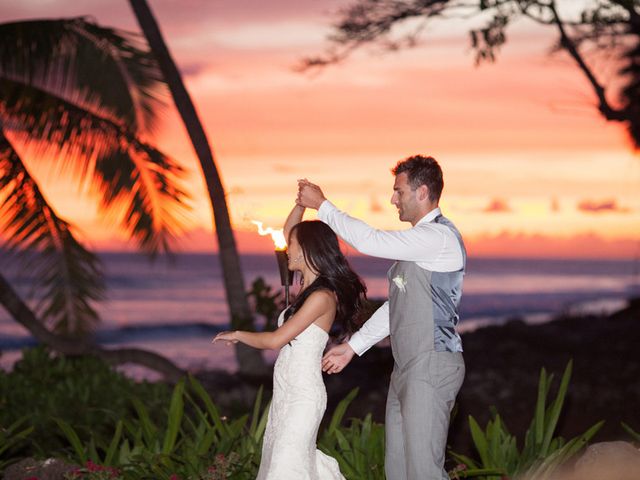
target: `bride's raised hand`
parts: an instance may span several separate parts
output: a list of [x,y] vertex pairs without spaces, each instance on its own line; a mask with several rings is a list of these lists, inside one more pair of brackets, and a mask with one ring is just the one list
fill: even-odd
[[238,342],[237,336],[235,331],[225,331],[219,333],[212,339],[211,343],[214,343],[218,341],[225,341],[228,346],[229,346]]

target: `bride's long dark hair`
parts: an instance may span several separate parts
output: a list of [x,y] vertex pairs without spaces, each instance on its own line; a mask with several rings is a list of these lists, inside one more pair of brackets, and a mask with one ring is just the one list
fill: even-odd
[[307,265],[318,274],[317,278],[302,291],[285,313],[285,320],[292,316],[304,303],[311,293],[317,290],[325,289],[334,292],[337,297],[337,303],[336,320],[343,330],[343,336],[349,336],[355,332],[361,324],[361,315],[366,297],[366,286],[360,278],[351,268],[347,260],[340,249],[337,236],[325,222],[317,221],[304,221],[295,225],[290,232],[289,237],[295,236],[300,246]]

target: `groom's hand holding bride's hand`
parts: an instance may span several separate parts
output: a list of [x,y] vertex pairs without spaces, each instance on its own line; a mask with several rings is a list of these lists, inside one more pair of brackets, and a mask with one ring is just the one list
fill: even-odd
[[322,363],[322,370],[328,374],[338,373],[341,372],[344,368],[351,360],[355,354],[354,350],[351,348],[349,344],[345,342],[339,345],[333,347],[323,356]]
[[215,343],[217,341],[225,341],[228,347],[229,346],[238,342],[238,340],[236,337],[236,333],[238,332],[232,331],[225,331],[219,333],[212,339],[211,343]]
[[310,182],[306,179],[300,179],[298,182],[298,193],[296,201],[297,204],[303,207],[308,208],[318,209],[326,199],[320,187]]

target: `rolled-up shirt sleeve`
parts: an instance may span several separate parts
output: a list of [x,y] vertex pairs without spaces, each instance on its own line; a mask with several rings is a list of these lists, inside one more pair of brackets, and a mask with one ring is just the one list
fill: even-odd
[[381,340],[387,337],[390,333],[389,322],[389,303],[387,300],[362,326],[351,338],[348,343],[355,353],[360,356]]

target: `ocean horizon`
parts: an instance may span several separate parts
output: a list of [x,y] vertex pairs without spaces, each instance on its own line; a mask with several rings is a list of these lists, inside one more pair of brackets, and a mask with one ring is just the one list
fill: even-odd
[[[98,254],[103,263],[106,276],[106,299],[95,306],[102,320],[95,333],[97,342],[108,347],[132,346],[153,350],[168,356],[182,367],[192,369],[219,368],[233,371],[237,368],[232,349],[209,343],[214,334],[230,327],[218,255],[211,253],[183,253],[175,255],[172,261],[162,257],[153,262],[140,253],[103,252]],[[531,323],[548,321],[562,314],[608,313],[624,307],[630,298],[640,295],[640,265],[638,260],[593,260],[522,258],[472,258],[468,260],[460,311],[461,319],[459,327],[462,332],[488,325],[498,325],[515,318]],[[35,340],[2,309],[0,313],[0,367],[9,368],[19,358],[21,349],[35,345]],[[388,286],[386,273],[393,261],[353,255],[348,257],[353,267],[365,280],[370,298],[385,298]],[[276,290],[281,289],[276,260],[273,254],[240,255],[247,290],[256,278],[261,277]],[[3,273],[29,305],[35,308],[39,299],[32,294],[33,279],[14,265],[3,269]],[[266,357],[271,360],[275,357],[275,352],[267,352]],[[264,321],[257,316],[256,325],[260,328]],[[295,293],[298,285],[291,285],[291,292]]]

